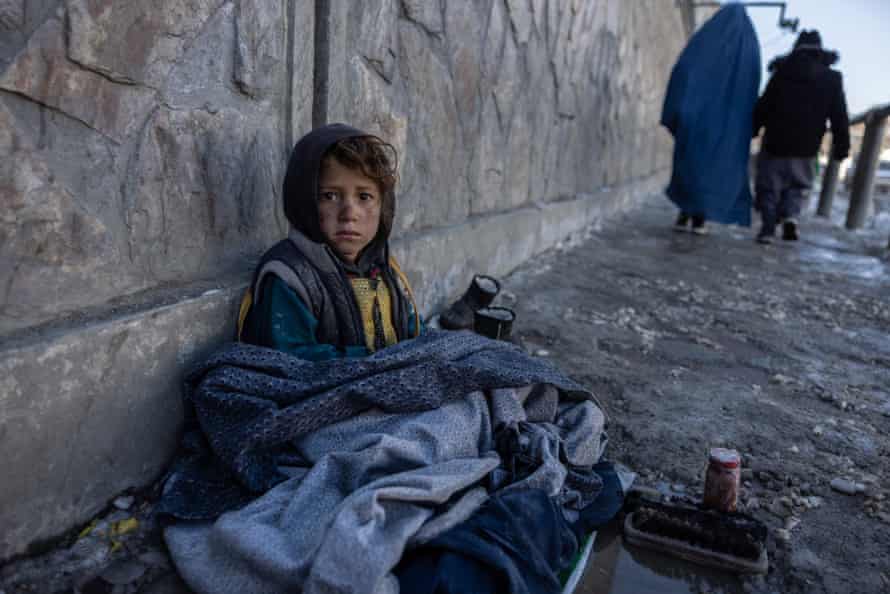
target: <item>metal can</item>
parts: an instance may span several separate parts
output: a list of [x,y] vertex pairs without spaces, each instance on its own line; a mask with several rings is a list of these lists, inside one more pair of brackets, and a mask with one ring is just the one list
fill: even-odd
[[712,448],[709,453],[709,464],[706,472],[703,502],[704,506],[710,508],[725,512],[735,512],[737,507],[740,478],[740,455],[736,450],[723,448]]

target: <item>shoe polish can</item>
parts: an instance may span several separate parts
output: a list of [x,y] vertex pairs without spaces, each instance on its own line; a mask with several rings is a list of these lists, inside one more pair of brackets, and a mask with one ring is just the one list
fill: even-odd
[[740,483],[740,455],[736,450],[724,448],[712,448],[709,453],[709,463],[706,471],[703,501],[705,507],[725,512],[732,512],[736,511],[738,500],[738,494]]
[[512,332],[512,325],[516,316],[512,309],[501,307],[487,307],[477,310],[474,314],[474,331],[479,334],[498,340],[509,340]]

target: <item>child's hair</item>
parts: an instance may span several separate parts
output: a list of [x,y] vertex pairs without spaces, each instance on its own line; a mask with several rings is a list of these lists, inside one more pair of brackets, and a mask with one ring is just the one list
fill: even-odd
[[360,171],[364,175],[378,183],[381,191],[381,216],[379,236],[387,237],[391,231],[395,212],[395,195],[394,191],[397,180],[397,167],[398,155],[394,146],[375,136],[369,135],[344,138],[333,145],[327,150],[322,158],[321,167],[325,167],[328,159],[334,158],[343,166]]

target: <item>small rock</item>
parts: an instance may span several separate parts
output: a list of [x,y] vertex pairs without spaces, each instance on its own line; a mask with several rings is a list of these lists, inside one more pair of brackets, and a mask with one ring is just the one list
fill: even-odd
[[132,496],[121,496],[116,498],[113,502],[114,507],[120,510],[128,510],[133,504],[136,499]]
[[791,515],[790,509],[781,503],[779,499],[776,499],[771,502],[767,508],[769,512],[778,517],[783,519]]
[[794,380],[791,378],[782,374],[777,373],[770,377],[770,383],[774,384],[785,385],[793,382]]
[[800,450],[798,446],[795,445],[791,447],[790,450],[792,453],[797,454],[801,451]]
[[775,535],[776,539],[782,542],[786,542],[790,541],[790,531],[786,529],[782,528],[775,529]]
[[831,488],[841,493],[848,495],[854,495],[858,492],[856,483],[842,478],[835,478],[830,483]]
[[790,532],[800,524],[800,519],[794,516],[791,516],[787,518],[786,517],[784,525],[785,529]]
[[534,353],[535,356],[542,357],[547,357],[551,354],[548,350],[544,349],[537,349]]
[[820,425],[818,425],[814,427],[812,431],[814,435],[818,437],[822,436],[824,432],[824,428]]
[[881,521],[887,524],[890,524],[890,513],[886,512],[880,512],[876,515]]

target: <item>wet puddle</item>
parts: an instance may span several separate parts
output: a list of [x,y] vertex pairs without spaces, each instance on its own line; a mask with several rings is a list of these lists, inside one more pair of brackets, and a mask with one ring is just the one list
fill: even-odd
[[740,594],[744,591],[741,580],[735,576],[646,549],[624,543],[618,525],[613,523],[597,533],[592,558],[574,594],[698,594],[707,593]]
[[865,279],[877,279],[883,277],[886,273],[886,266],[883,261],[875,257],[853,254],[811,245],[799,251],[798,257],[801,261],[819,268],[840,272]]

